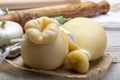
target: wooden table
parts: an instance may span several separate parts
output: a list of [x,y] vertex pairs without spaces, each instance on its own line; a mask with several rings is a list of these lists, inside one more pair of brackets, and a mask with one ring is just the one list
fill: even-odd
[[117,62],[119,63],[113,63],[106,74],[103,76],[102,80],[120,80],[120,68],[119,70],[120,66],[120,25],[119,27],[111,29],[110,28],[106,30],[108,39],[108,45],[107,52],[113,54],[115,54],[117,57],[119,61]]

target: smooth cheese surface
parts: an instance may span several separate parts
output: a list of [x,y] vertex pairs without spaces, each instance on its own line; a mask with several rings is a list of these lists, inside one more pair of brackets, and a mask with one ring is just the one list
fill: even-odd
[[61,66],[64,62],[66,56],[68,52],[68,45],[66,40],[61,31],[60,31],[59,35],[56,40],[52,43],[43,45],[37,45],[33,43],[26,39],[22,44],[21,53],[21,55],[25,63],[29,66],[33,68],[40,69],[50,70],[55,69]]
[[26,38],[25,36],[25,41],[23,41],[21,51],[21,55],[23,59],[24,63],[31,67],[36,69],[40,69],[49,70],[55,69],[61,66],[64,62],[66,56],[68,52],[68,44],[66,38],[63,33],[59,28],[59,24],[55,19],[47,17],[42,17],[32,20],[28,21],[25,26],[25,30],[26,34],[25,32]]
[[100,58],[104,53],[106,48],[107,43],[107,39],[106,34],[104,30],[100,24],[90,19],[86,18],[79,17],[81,18],[76,18],[72,19],[64,24],[63,27],[69,31],[73,34],[75,38],[78,43],[79,47],[86,50],[91,53],[92,58],[90,59],[93,60]]

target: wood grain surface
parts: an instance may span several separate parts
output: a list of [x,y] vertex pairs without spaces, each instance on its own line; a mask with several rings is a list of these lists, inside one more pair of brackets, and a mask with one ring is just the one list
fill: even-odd
[[2,8],[16,9],[21,9],[32,8],[41,7],[50,6],[63,4],[76,3],[80,2],[80,0],[0,0],[0,8],[4,9]]
[[25,18],[31,17],[31,18],[35,17],[37,18],[43,16],[53,17],[58,16],[62,16],[71,18],[76,17],[90,17],[102,14],[106,14],[109,11],[110,7],[109,3],[106,1],[102,1],[98,3],[97,3],[90,1],[88,2],[80,3],[68,4],[61,5],[51,6],[39,8],[28,9],[24,10],[18,10],[11,12],[6,15],[2,16],[0,16],[0,21],[5,20],[9,20],[17,22],[20,24],[24,23],[24,22],[29,20]]

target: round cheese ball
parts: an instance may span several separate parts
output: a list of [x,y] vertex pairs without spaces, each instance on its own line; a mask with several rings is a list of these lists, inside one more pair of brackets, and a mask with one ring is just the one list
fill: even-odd
[[[88,18],[78,17],[80,18],[76,18],[72,19],[64,24],[63,27],[69,31],[73,34],[80,48],[85,50],[89,52],[91,55],[91,59],[89,60],[95,60],[101,57],[105,52],[106,47],[107,43],[107,39],[106,34],[102,26],[98,23]],[[70,44],[71,45],[70,48],[73,49],[74,49],[74,46]]]

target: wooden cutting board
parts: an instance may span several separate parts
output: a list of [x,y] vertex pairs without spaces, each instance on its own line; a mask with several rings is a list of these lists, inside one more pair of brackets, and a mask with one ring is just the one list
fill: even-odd
[[15,67],[20,69],[23,70],[29,71],[36,72],[49,75],[60,77],[64,77],[70,79],[74,79],[87,80],[91,80],[99,78],[99,77],[105,73],[110,66],[110,65],[113,61],[114,58],[110,55],[109,54],[105,54],[103,57],[98,60],[91,62],[90,61],[90,66],[89,70],[86,74],[82,74],[78,73],[73,70],[72,70],[71,66],[66,63],[62,66],[59,68],[55,70],[49,71],[43,70],[39,70],[33,69],[29,67],[26,66],[23,61],[20,55],[19,57],[18,57],[12,60],[6,60],[6,61]]
[[42,7],[56,5],[64,4],[73,3],[77,3],[81,1],[79,0],[0,0],[0,8],[4,8],[15,9],[20,9],[31,8]]

